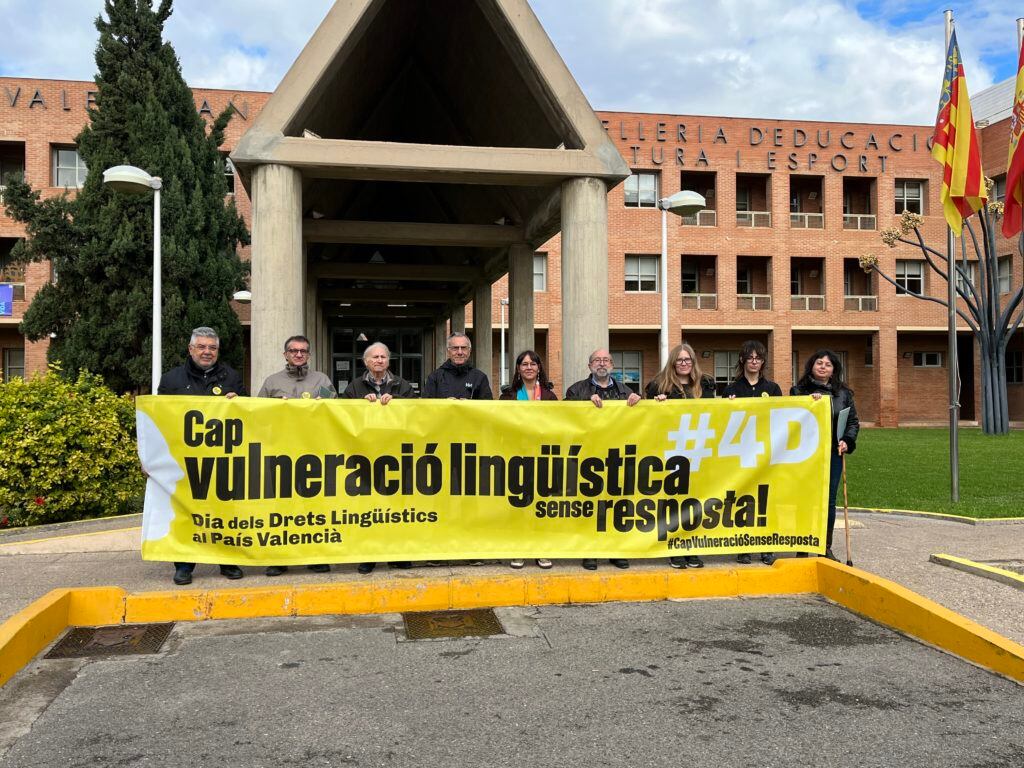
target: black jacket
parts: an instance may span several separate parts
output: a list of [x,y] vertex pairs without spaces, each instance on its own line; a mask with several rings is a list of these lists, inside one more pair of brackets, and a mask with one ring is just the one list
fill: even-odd
[[[709,376],[704,376],[701,380],[701,398],[715,398],[716,390],[714,379]],[[656,382],[652,379],[645,387],[645,395],[647,399],[654,399],[658,394]],[[686,399],[685,394],[674,385],[672,389],[667,395],[668,399]]]
[[428,376],[421,397],[440,399],[448,398],[482,400],[493,400],[488,378],[483,372],[469,365],[457,366],[447,359],[442,365]]
[[368,383],[365,376],[358,377],[349,384],[341,396],[342,398],[357,399],[365,398],[369,394],[373,393],[378,395],[389,394],[394,398],[404,399],[417,397],[416,393],[410,383],[399,377],[392,375],[390,381],[379,389]]
[[772,396],[782,396],[782,391],[778,384],[763,377],[759,378],[756,384],[751,385],[744,375],[736,379],[727,386],[722,395],[727,398],[733,396],[738,398]]
[[565,392],[565,401],[585,401],[590,400],[594,394],[598,394],[602,400],[627,400],[632,392],[627,386],[612,376],[608,388],[598,387],[592,377],[574,383]]
[[[832,385],[821,385],[812,380],[808,382],[799,382],[791,388],[790,394],[794,396],[810,395],[816,392],[831,396],[832,420],[832,441],[833,447],[837,446],[840,438],[846,442],[849,453],[853,453],[856,447],[856,442],[859,431],[859,421],[854,403],[853,392],[845,386],[841,386],[838,391],[834,391]],[[839,413],[846,408],[850,409],[844,436],[835,436]]]
[[249,396],[240,374],[223,362],[218,361],[209,369],[203,372],[190,357],[184,364],[168,371],[161,377],[157,394],[166,395],[222,396],[232,392],[240,396]]

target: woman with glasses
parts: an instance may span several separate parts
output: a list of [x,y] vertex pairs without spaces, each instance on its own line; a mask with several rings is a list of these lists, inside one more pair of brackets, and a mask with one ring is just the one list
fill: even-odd
[[[702,374],[695,352],[689,344],[683,343],[673,348],[669,354],[667,364],[648,384],[645,389],[646,398],[660,403],[670,399],[709,398],[715,397],[715,384],[712,378]],[[675,556],[669,558],[670,565],[674,568],[703,568],[704,564],[701,558],[695,555]]]
[[[724,389],[724,396],[730,399],[753,397],[775,397],[782,396],[782,391],[778,384],[766,378],[763,373],[767,365],[767,353],[765,345],[755,340],[750,340],[743,343],[735,371],[735,379]],[[764,565],[771,565],[776,558],[772,552],[764,552],[759,556]],[[741,553],[737,558],[737,562],[743,564],[751,564],[751,553]]]
[[[820,349],[808,358],[803,375],[789,393],[794,396],[809,395],[816,400],[825,395],[831,395],[832,424],[830,478],[828,505],[827,534],[825,557],[837,560],[831,549],[836,513],[836,497],[842,474],[843,455],[854,452],[859,431],[859,421],[854,403],[853,392],[843,381],[843,368],[839,356],[831,350]],[[838,416],[845,409],[849,409],[846,425],[843,434],[837,436]],[[798,553],[798,557],[806,557],[806,553]]]
[[[502,388],[499,400],[532,401],[557,401],[558,397],[553,390],[553,385],[547,378],[545,369],[541,358],[534,350],[525,350],[518,355],[515,362],[515,368],[511,384]],[[551,559],[537,558],[535,562],[539,568],[548,569],[552,567]],[[514,569],[524,568],[525,560],[520,558],[510,560],[510,566]]]

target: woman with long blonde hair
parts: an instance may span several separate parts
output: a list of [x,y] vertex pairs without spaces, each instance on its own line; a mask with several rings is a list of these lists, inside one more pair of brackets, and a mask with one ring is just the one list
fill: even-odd
[[669,354],[665,367],[646,385],[645,392],[647,399],[662,401],[668,399],[711,398],[715,396],[715,384],[712,378],[703,374],[700,368],[697,356],[691,345],[684,343],[673,348]]

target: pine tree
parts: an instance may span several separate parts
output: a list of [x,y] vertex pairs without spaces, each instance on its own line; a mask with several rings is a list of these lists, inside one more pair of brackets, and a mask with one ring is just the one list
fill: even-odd
[[53,336],[49,356],[73,376],[82,369],[101,374],[113,389],[123,391],[146,389],[150,380],[153,198],[128,195],[103,187],[102,170],[120,164],[135,165],[162,179],[163,370],[183,362],[191,328],[211,325],[221,335],[222,359],[238,367],[242,357],[242,327],[228,300],[242,286],[246,267],[237,256],[237,245],[248,243],[248,231],[228,195],[223,158],[219,150],[231,114],[229,106],[209,127],[199,115],[172,46],[163,40],[163,28],[172,11],[172,0],[162,0],[154,11],[152,0],[105,0],[105,17],[98,17],[96,104],[75,143],[89,173],[78,195],[44,199],[23,182],[10,183],[3,197],[9,215],[25,224],[28,236],[11,254],[18,260],[51,260],[56,278],[37,293],[21,325],[29,340]]

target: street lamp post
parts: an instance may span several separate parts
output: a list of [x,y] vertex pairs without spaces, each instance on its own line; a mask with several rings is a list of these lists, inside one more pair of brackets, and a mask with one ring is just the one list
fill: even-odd
[[662,212],[662,247],[660,275],[661,279],[661,325],[659,343],[660,363],[663,368],[667,363],[669,350],[668,275],[667,214],[670,212],[681,217],[695,215],[705,208],[706,204],[705,198],[696,192],[686,190],[682,190],[670,196],[659,200],[657,205]]
[[118,191],[136,195],[153,193],[154,199],[153,224],[153,294],[152,309],[153,319],[151,385],[151,394],[157,392],[162,370],[162,309],[161,294],[162,290],[161,271],[161,194],[162,182],[159,177],[154,177],[145,171],[134,166],[120,165],[108,169],[103,172],[103,183]]
[[500,386],[505,387],[508,383],[508,364],[506,352],[506,340],[505,331],[506,327],[505,318],[505,309],[509,304],[509,298],[502,298],[499,300],[500,310],[500,325],[501,329],[500,338],[500,366],[499,370]]

